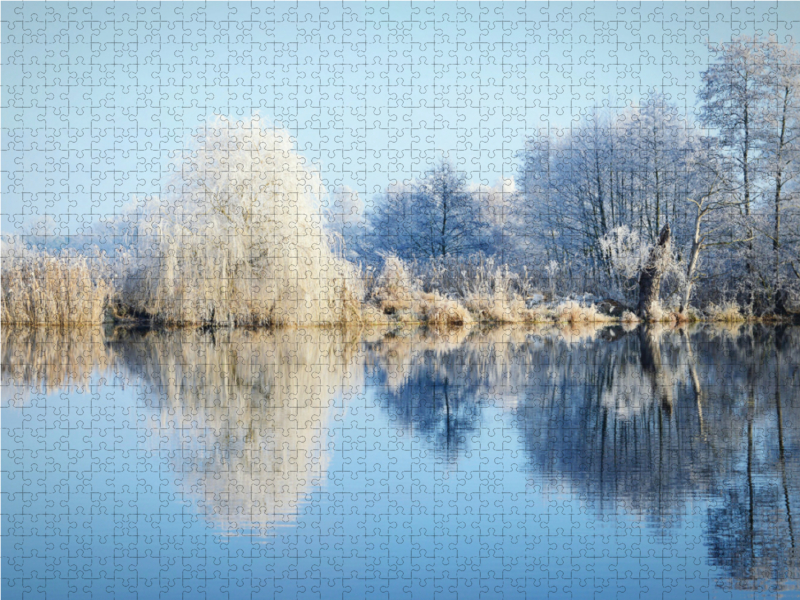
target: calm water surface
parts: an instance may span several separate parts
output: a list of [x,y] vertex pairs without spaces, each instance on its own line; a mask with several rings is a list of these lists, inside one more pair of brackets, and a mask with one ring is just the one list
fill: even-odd
[[342,331],[73,331],[68,334],[4,330],[2,342],[2,598],[650,598],[796,597],[800,573],[800,380],[800,329],[754,326],[682,329],[497,329],[454,332],[399,331],[392,334]]

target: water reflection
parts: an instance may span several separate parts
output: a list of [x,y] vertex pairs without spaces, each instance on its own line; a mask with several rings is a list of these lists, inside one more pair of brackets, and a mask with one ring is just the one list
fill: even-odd
[[4,327],[0,330],[0,342],[2,346],[0,369],[0,381],[3,387],[3,404],[23,404],[29,401],[32,395],[52,393],[56,391],[86,391],[92,382],[92,375],[98,373],[107,374],[113,367],[113,354],[107,345],[102,331],[94,327],[68,329],[26,328]]
[[785,327],[737,326],[729,327],[607,329],[594,332],[497,330],[473,333],[457,343],[428,336],[387,339],[371,345],[367,354],[384,374],[380,381],[386,388],[383,405],[404,424],[425,431],[437,450],[446,450],[449,460],[481,426],[481,405],[499,402],[514,415],[513,422],[522,439],[530,472],[546,479],[549,485],[581,496],[601,517],[625,512],[642,515],[661,537],[670,539],[698,498],[709,502],[706,540],[711,563],[725,568],[739,587],[759,587],[759,579],[785,580],[799,577],[793,508],[798,503],[798,461],[800,409],[796,376],[800,365],[800,334]]
[[338,396],[340,409],[343,398],[361,390],[364,370],[358,362],[358,340],[338,330],[319,330],[280,332],[237,330],[118,334],[111,345],[123,363],[145,386],[139,403],[152,411],[145,420],[153,435],[149,439],[154,449],[169,456],[175,484],[187,497],[194,497],[203,514],[231,533],[261,534],[273,525],[293,522],[305,495],[321,484],[327,469],[328,424]]
[[[549,488],[580,500],[597,520],[622,514],[641,519],[663,543],[705,544],[708,564],[722,569],[738,589],[782,588],[800,577],[798,514],[800,497],[798,370],[800,366],[800,332],[793,327],[748,327],[532,329],[506,328],[461,330],[457,332],[397,331],[365,338],[361,332],[322,329],[272,332],[243,330],[135,332],[3,333],[4,406],[23,407],[21,389],[46,394],[90,387],[98,381],[122,380],[137,390],[135,410],[144,445],[154,458],[164,461],[171,486],[217,529],[230,534],[265,535],[277,525],[294,525],[316,490],[338,491],[327,470],[334,453],[344,456],[341,469],[369,464],[370,447],[348,445],[341,418],[352,401],[362,410],[375,406],[386,422],[375,426],[385,433],[396,430],[430,449],[413,460],[438,460],[457,470],[474,449],[489,453],[485,438],[500,428],[510,454],[499,453],[485,463],[509,456],[527,472],[528,487],[504,493],[534,494]],[[702,539],[675,538],[681,527],[701,515]],[[483,489],[490,506],[502,513],[504,497]],[[350,512],[369,511],[354,494]]]

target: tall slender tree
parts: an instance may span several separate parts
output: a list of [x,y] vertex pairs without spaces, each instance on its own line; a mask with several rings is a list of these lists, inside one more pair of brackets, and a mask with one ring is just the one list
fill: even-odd
[[765,49],[765,58],[764,84],[766,100],[765,123],[765,134],[763,146],[765,161],[765,169],[771,181],[769,193],[772,211],[771,243],[773,254],[774,287],[780,286],[781,273],[782,223],[787,190],[791,189],[798,174],[798,128],[800,124],[800,55],[793,46],[778,44],[775,39],[771,38]]
[[766,95],[764,85],[767,61],[765,47],[757,38],[742,36],[725,43],[710,46],[716,58],[702,74],[702,86],[699,97],[701,103],[700,116],[702,124],[716,132],[725,155],[737,172],[739,184],[737,194],[747,234],[745,238],[747,245],[746,269],[749,275],[754,271],[753,253],[754,241],[752,213],[758,190],[762,157],[761,149],[764,138]]

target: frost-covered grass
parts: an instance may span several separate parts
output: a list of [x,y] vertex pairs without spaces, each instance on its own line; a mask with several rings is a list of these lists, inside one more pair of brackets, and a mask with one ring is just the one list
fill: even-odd
[[400,323],[426,323],[438,327],[461,326],[471,323],[473,319],[469,311],[459,302],[435,292],[426,292],[421,289],[420,282],[413,277],[407,264],[396,255],[387,255],[384,260],[384,264],[369,293],[369,300],[379,308],[381,313]]
[[395,255],[391,254],[384,258],[384,264],[370,291],[370,296],[386,314],[392,314],[411,309],[414,303],[419,297],[420,291],[418,282],[414,280],[405,262]]
[[514,323],[519,322],[533,322],[545,320],[544,311],[527,309],[523,295],[526,289],[524,280],[504,266],[496,266],[494,261],[478,255],[466,259],[451,257],[423,262],[406,262],[395,255],[388,255],[367,297],[385,313],[399,322],[425,322],[438,325],[462,325],[474,322]]
[[711,304],[707,306],[705,311],[710,321],[732,323],[747,321],[747,316],[743,314],[738,305],[734,302],[730,301],[726,301],[719,304]]
[[4,242],[2,246],[2,268],[0,302],[1,323],[31,326],[49,326],[62,327],[102,323],[105,307],[112,288],[99,274],[98,265],[85,256],[66,250],[56,254],[31,249],[18,244]]
[[460,303],[452,299],[445,298],[435,293],[422,294],[419,305],[419,309],[424,321],[430,325],[441,327],[458,326],[462,326],[467,325],[473,322],[473,318],[469,311]]
[[[284,255],[281,260],[257,262],[242,258],[241,241],[203,247],[203,235],[186,236],[179,244],[170,235],[157,235],[143,226],[137,230],[137,243],[108,261],[103,257],[88,258],[70,250],[54,254],[5,243],[3,257],[2,320],[3,324],[68,326],[103,322],[106,315],[123,321],[130,317],[164,325],[273,326],[349,324],[427,324],[437,327],[458,327],[476,323],[558,323],[575,325],[617,322],[635,326],[641,319],[628,309],[619,316],[608,316],[605,302],[585,297],[544,303],[544,294],[535,292],[506,268],[476,261],[458,275],[441,271],[442,262],[426,267],[387,254],[377,276],[331,253],[324,244],[313,245],[303,259],[298,248],[294,258]],[[699,320],[738,322],[749,319],[734,302],[710,305],[702,316],[691,308],[681,313],[673,308],[658,308],[650,321],[680,324]],[[295,274],[305,265],[307,278],[302,280]],[[149,211],[149,223],[163,224]],[[445,291],[434,288],[438,281]]]
[[596,306],[592,304],[584,304],[573,300],[569,300],[559,304],[553,311],[554,319],[558,322],[564,322],[572,324],[581,323],[590,323],[609,322],[618,320],[599,312]]

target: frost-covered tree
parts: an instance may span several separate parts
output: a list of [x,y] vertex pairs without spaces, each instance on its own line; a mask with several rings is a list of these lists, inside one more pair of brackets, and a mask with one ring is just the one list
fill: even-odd
[[745,239],[747,245],[746,269],[749,275],[754,272],[753,247],[753,208],[757,199],[761,176],[760,167],[763,156],[760,147],[764,139],[766,95],[764,84],[766,65],[765,47],[755,38],[743,36],[725,43],[710,47],[716,58],[702,74],[702,87],[699,95],[700,103],[700,119],[703,125],[717,132],[719,143],[737,176],[738,185],[737,194],[746,234]]
[[[734,184],[733,194],[739,205],[741,227],[745,232],[741,244],[732,247],[730,255],[734,268],[741,272],[732,274],[743,301],[753,304],[757,310],[766,310],[774,301],[776,292],[787,285],[787,274],[796,281],[797,271],[782,271],[782,266],[795,266],[798,239],[793,233],[797,216],[794,198],[798,168],[797,156],[797,133],[800,104],[798,100],[798,55],[792,45],[779,43],[774,36],[769,38],[740,37],[715,47],[716,59],[703,74],[703,87],[700,94],[702,121],[716,137]],[[772,268],[761,268],[768,263]]]
[[487,254],[496,256],[502,264],[519,262],[519,246],[517,236],[521,229],[522,222],[519,218],[516,203],[517,192],[515,183],[512,178],[500,178],[493,185],[475,184],[471,185],[469,191],[474,195],[480,211],[480,219],[485,225],[485,250]]
[[692,122],[661,95],[649,94],[636,106],[616,112],[593,111],[569,130],[536,133],[528,139],[518,182],[519,209],[529,243],[528,256],[539,256],[543,265],[554,259],[571,286],[603,292],[617,283],[610,254],[602,248],[601,240],[620,227],[626,227],[643,241],[653,243],[664,224],[669,223],[677,234],[676,245],[683,246],[681,224],[690,217],[685,201],[687,196],[687,162],[696,130]]
[[770,180],[766,201],[771,210],[771,228],[766,228],[773,252],[774,286],[781,286],[781,267],[786,260],[793,264],[796,259],[797,237],[786,236],[783,229],[785,212],[788,207],[788,221],[792,223],[797,220],[796,203],[796,180],[800,173],[798,155],[798,132],[800,128],[800,55],[793,46],[778,44],[773,37],[765,47],[765,88],[766,104],[763,149],[766,174]]
[[[692,215],[691,221],[686,224],[690,234],[688,250],[685,256],[684,267],[683,287],[679,310],[682,314],[688,308],[696,282],[701,276],[701,259],[710,249],[728,248],[741,242],[741,236],[747,234],[736,227],[735,217],[740,205],[736,193],[736,184],[726,166],[726,161],[717,139],[712,137],[698,139],[698,145],[689,156],[688,165],[688,192],[686,203]],[[726,258],[718,254],[713,258],[722,263]]]
[[424,177],[406,186],[393,186],[381,197],[377,198],[375,207],[370,216],[370,240],[373,249],[378,252],[391,252],[403,259],[424,259],[465,255],[487,249],[488,224],[483,220],[478,197],[469,188],[466,174],[458,171],[448,161],[443,161],[426,173]]
[[256,116],[240,122],[219,116],[194,132],[182,151],[175,154],[174,168],[159,197],[124,218],[135,224],[135,236],[124,298],[131,308],[164,322],[223,324],[295,324],[336,322],[348,319],[358,300],[357,283],[348,264],[333,254],[323,227],[320,200],[326,193],[316,170],[297,153],[289,133]]
[[371,263],[378,262],[383,256],[394,254],[405,260],[414,258],[416,246],[414,242],[416,222],[414,216],[417,199],[412,185],[393,183],[384,192],[373,197],[372,204],[367,210],[367,225],[366,242],[363,249],[364,257]]
[[638,284],[638,279],[648,257],[652,244],[648,243],[637,231],[631,229],[627,226],[623,225],[613,229],[599,240],[601,249],[607,256],[612,268],[612,285],[610,292],[631,305],[637,300]]

